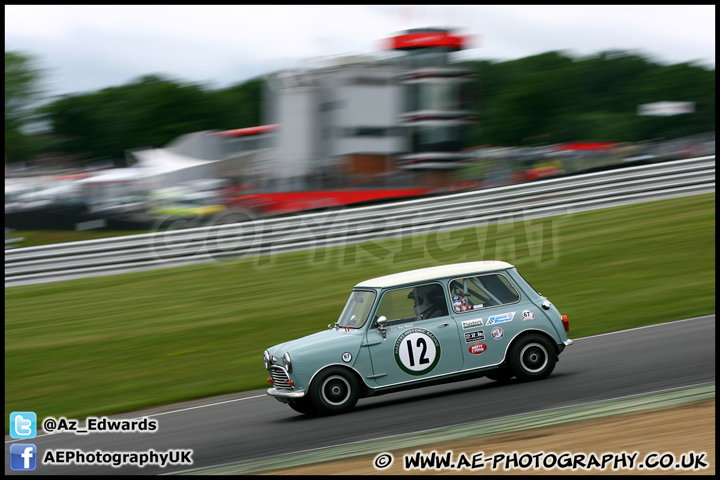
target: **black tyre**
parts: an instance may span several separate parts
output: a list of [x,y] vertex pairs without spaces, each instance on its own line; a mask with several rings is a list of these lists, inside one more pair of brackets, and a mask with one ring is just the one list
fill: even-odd
[[317,410],[314,404],[310,398],[306,396],[298,399],[293,399],[289,400],[288,404],[291,408],[297,412],[304,414],[308,414],[317,413]]
[[352,409],[358,401],[359,395],[359,385],[355,376],[346,369],[337,367],[331,367],[317,375],[310,388],[311,396],[313,403],[319,412],[326,415],[344,413]]
[[497,381],[502,383],[506,382],[510,380],[515,376],[512,370],[507,367],[503,366],[492,372],[493,373],[486,374],[486,377],[492,380]]
[[526,381],[538,380],[546,378],[551,374],[554,369],[557,362],[557,356],[553,345],[546,337],[536,334],[531,334],[521,338],[511,347],[508,360],[511,370],[519,380]]

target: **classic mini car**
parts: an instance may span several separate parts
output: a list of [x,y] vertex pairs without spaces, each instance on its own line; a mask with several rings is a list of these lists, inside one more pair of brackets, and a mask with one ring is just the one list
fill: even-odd
[[424,268],[367,280],[355,286],[338,320],[324,331],[274,346],[263,353],[264,366],[270,372],[268,395],[302,413],[332,414],[346,412],[354,407],[359,398],[423,386],[485,376],[493,380],[506,381],[514,377],[522,381],[545,379],[552,373],[561,352],[573,341],[567,338],[568,320],[547,299],[533,289],[512,265],[501,261],[481,261]]

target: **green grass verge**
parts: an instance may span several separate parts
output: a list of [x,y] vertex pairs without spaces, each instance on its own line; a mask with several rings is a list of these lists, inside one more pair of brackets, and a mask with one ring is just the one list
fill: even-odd
[[707,194],[528,221],[517,218],[508,223],[333,248],[216,262],[200,265],[19,287],[5,288],[5,429],[12,411],[35,411],[40,419],[49,416],[75,418],[124,412],[150,406],[267,386],[260,353],[269,346],[323,329],[338,317],[352,286],[365,279],[404,270],[455,262],[496,259],[513,262],[535,288],[550,299],[570,320],[570,338],[715,313],[715,195]]

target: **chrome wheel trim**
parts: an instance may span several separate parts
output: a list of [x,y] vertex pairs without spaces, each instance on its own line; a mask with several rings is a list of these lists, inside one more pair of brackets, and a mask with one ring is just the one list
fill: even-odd
[[[520,352],[519,358],[522,368],[529,373],[537,373],[543,370],[548,365],[549,355],[545,347],[539,343],[533,342],[524,346]],[[535,367],[541,362],[543,363],[539,367]]]
[[346,403],[350,399],[352,391],[349,381],[344,377],[340,375],[331,375],[322,382],[321,389],[321,393],[324,401],[330,405],[335,406],[340,406]]

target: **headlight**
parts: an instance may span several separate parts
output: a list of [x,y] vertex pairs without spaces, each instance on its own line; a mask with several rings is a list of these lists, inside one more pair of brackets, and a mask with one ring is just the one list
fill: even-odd
[[283,363],[288,373],[292,373],[292,364],[290,356],[288,352],[286,352],[283,356]]
[[267,350],[263,352],[263,360],[264,366],[266,370],[269,370],[271,365],[271,361],[270,356],[268,351]]

